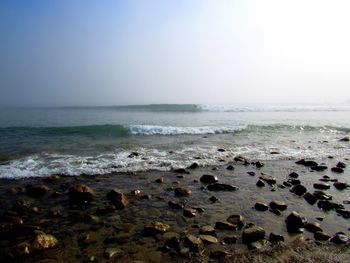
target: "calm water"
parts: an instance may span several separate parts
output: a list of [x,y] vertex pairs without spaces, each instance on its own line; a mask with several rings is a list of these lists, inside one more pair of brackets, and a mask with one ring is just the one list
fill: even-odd
[[[309,157],[313,159],[330,155],[343,156],[350,154],[349,144],[339,143],[339,139],[350,134],[350,106],[280,106],[250,105],[244,106],[224,105],[139,105],[141,106],[98,107],[44,108],[0,109],[0,158],[3,162],[0,166],[0,177],[15,178],[49,175],[53,173],[63,173],[72,175],[104,173],[114,171],[134,171],[154,169],[163,170],[187,166],[195,161],[202,165],[218,164],[221,159],[230,160],[233,156],[241,154],[253,159],[270,160]],[[138,152],[139,156],[128,158],[130,152]],[[218,152],[217,148],[224,148],[226,152]]]

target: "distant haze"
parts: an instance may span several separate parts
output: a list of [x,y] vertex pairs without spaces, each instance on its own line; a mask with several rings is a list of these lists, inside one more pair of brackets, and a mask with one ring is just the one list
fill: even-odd
[[350,100],[350,1],[298,0],[289,1],[273,0],[256,1],[210,0],[155,0],[101,1],[85,0],[37,1],[1,0],[0,8],[0,106],[46,106],[139,104],[158,103],[210,103],[214,104],[241,103],[322,103],[327,102],[342,103]]

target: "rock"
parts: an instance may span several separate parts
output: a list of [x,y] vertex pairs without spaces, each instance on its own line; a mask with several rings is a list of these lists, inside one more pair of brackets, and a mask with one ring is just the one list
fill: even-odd
[[267,240],[263,239],[256,241],[248,244],[248,249],[251,250],[259,250],[263,248],[263,247],[267,245]]
[[43,185],[36,185],[29,187],[26,189],[27,195],[31,197],[36,198],[40,197],[46,194],[49,190],[49,188],[47,186]]
[[218,243],[218,239],[217,238],[210,235],[200,235],[200,239],[201,239],[203,243],[213,244]]
[[336,189],[341,190],[343,190],[349,187],[350,186],[346,183],[340,182],[335,182],[333,185]]
[[259,168],[263,167],[264,165],[262,162],[258,161],[255,163],[255,165],[258,169]]
[[104,251],[104,256],[106,259],[110,259],[114,257],[119,256],[123,254],[123,251],[121,249],[117,248],[106,248]]
[[180,168],[172,170],[176,173],[184,174],[188,174],[190,172],[188,172],[183,168]]
[[270,233],[269,238],[269,240],[271,243],[284,242],[284,237],[281,235],[273,233]]
[[339,173],[343,173],[344,171],[344,169],[342,168],[336,167],[332,167],[331,170],[332,172]]
[[248,159],[242,156],[236,156],[234,159],[234,161],[239,162],[243,162],[245,164],[249,163]]
[[298,185],[296,185],[292,187],[291,191],[295,194],[299,196],[301,196],[307,192],[307,191],[306,187],[300,184]]
[[265,238],[265,231],[263,228],[254,226],[253,227],[247,228],[243,230],[242,235],[242,241],[244,244],[248,244]]
[[288,180],[288,184],[289,183],[294,186],[295,185],[300,185],[301,183],[302,182],[298,179],[293,178],[289,178]]
[[348,238],[346,234],[342,232],[339,232],[335,234],[330,240],[330,242],[332,242],[336,244],[346,244],[348,242]]
[[307,222],[307,220],[303,217],[300,216],[297,212],[293,211],[286,219],[285,221],[287,225],[287,231],[290,233],[299,233],[303,232],[302,230]]
[[113,205],[105,205],[105,206],[98,208],[97,209],[96,213],[100,215],[104,215],[109,213],[113,213],[116,209],[117,208]]
[[185,243],[189,246],[190,250],[195,252],[199,252],[200,249],[202,245],[202,243],[201,239],[189,234],[185,238]]
[[224,239],[223,239],[225,243],[230,244],[235,244],[237,241],[237,237],[233,235],[229,235],[231,236],[225,236]]
[[339,139],[339,141],[344,142],[349,142],[350,138],[349,140],[349,137],[343,137],[345,138]]
[[337,204],[328,200],[320,200],[317,204],[318,207],[324,210],[329,211],[327,210],[339,209],[343,208],[342,205]]
[[248,171],[247,174],[251,176],[255,176],[255,172],[251,171]]
[[140,155],[138,152],[133,152],[129,154],[128,157],[128,158],[132,158],[137,157]]
[[209,191],[234,191],[238,189],[238,187],[227,184],[215,183],[208,185],[207,188]]
[[280,211],[283,211],[287,209],[287,205],[284,202],[280,201],[271,201],[269,205],[271,209],[276,209]]
[[48,183],[50,183],[57,182],[60,178],[60,176],[58,175],[52,175],[50,176],[45,178],[44,181]]
[[210,253],[210,258],[217,259],[222,259],[228,256],[229,254],[228,252],[222,249],[218,249],[213,251]]
[[328,167],[324,165],[320,165],[316,166],[312,166],[311,169],[315,171],[324,171],[328,169]]
[[196,210],[194,209],[189,208],[185,208],[183,211],[183,215],[186,217],[191,217],[189,218],[194,217],[196,216]]
[[218,178],[216,176],[212,175],[205,174],[201,176],[200,181],[203,183],[209,184],[218,182]]
[[111,204],[115,206],[116,209],[123,209],[128,205],[128,201],[124,194],[119,190],[115,188],[116,189],[112,189],[106,196],[108,200],[109,199]]
[[258,180],[256,184],[258,187],[264,187],[265,185],[265,184],[262,180]]
[[264,203],[260,202],[256,202],[254,206],[256,210],[261,211],[267,211],[268,209],[268,205]]
[[319,223],[315,222],[311,222],[313,223],[306,223],[305,225],[305,229],[312,233],[319,232],[323,232],[323,231]]
[[304,165],[305,163],[305,159],[301,159],[295,162],[295,163],[300,165]]
[[307,167],[313,167],[318,166],[318,163],[314,161],[308,160],[309,161],[305,161],[303,165]]
[[35,250],[38,251],[43,250],[56,246],[58,243],[57,239],[52,235],[46,234],[42,232],[38,233],[37,233],[33,241],[30,246],[31,250]]
[[281,214],[280,210],[274,209],[272,209],[268,210],[278,216],[281,216]]
[[325,193],[322,191],[314,191],[313,195],[319,200],[332,200],[332,196],[329,194]]
[[141,191],[137,189],[131,191],[131,195],[135,196],[139,196],[141,193]]
[[309,204],[314,205],[317,201],[317,199],[315,195],[311,193],[307,192],[308,193],[305,193],[303,197],[304,197],[304,198]]
[[321,231],[322,232],[315,232],[314,235],[314,239],[320,241],[326,241],[330,239],[331,237],[330,235],[326,233]]
[[174,192],[176,197],[183,197],[188,196],[192,193],[191,192],[189,189],[182,187],[177,187],[179,188],[175,188]]
[[154,181],[157,183],[163,183],[164,182],[164,178],[162,177],[157,179]]
[[187,168],[191,169],[195,169],[199,167],[199,164],[196,162],[193,163]]
[[223,152],[227,151],[226,150],[222,148],[220,148],[216,151]]
[[238,214],[234,214],[232,215],[227,218],[227,222],[232,223],[230,224],[236,225],[239,229],[243,227],[245,223],[244,217]]
[[151,235],[155,235],[157,234],[166,232],[170,227],[169,225],[159,222],[155,221],[147,223],[144,227],[144,232],[147,234]]
[[336,167],[344,169],[346,168],[346,164],[343,162],[338,162],[336,166]]
[[264,181],[270,185],[272,185],[276,184],[276,178],[275,178],[271,176],[261,176],[258,178]]
[[212,196],[208,199],[213,203],[214,203],[218,201],[219,200],[216,196]]
[[199,231],[200,234],[209,235],[215,235],[215,229],[211,226],[202,226]]
[[76,186],[70,188],[69,191],[69,197],[71,202],[80,203],[88,203],[92,201],[95,195],[92,189],[89,187],[85,185],[81,184],[77,184]]
[[314,183],[313,186],[315,189],[324,190],[330,189],[330,185],[326,183]]
[[228,170],[233,171],[234,169],[235,168],[231,165],[229,165],[225,168]]
[[293,185],[290,183],[285,181],[284,180],[283,185],[287,187],[291,187]]
[[183,208],[183,204],[182,203],[178,203],[173,201],[169,201],[168,203],[169,207],[171,207],[173,209],[181,209]]
[[232,224],[228,222],[222,221],[217,221],[215,224],[214,228],[220,230],[235,230],[237,229],[237,225]]
[[294,178],[298,178],[299,176],[299,174],[295,172],[293,172],[289,174],[289,177]]

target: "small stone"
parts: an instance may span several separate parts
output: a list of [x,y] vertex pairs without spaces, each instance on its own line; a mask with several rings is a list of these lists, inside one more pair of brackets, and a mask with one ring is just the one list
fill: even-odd
[[227,218],[227,222],[231,223],[231,224],[235,225],[239,228],[242,228],[244,226],[245,222],[244,217],[238,214],[233,214],[235,215],[232,215]]
[[162,177],[157,179],[154,181],[157,183],[163,183],[164,182],[164,178]]
[[261,211],[267,211],[268,209],[268,205],[264,203],[260,202],[256,202],[254,206],[256,210]]
[[132,158],[137,157],[140,155],[138,152],[133,152],[129,154],[128,157],[128,158]]
[[200,235],[200,239],[201,239],[203,243],[213,244],[218,243],[218,239],[210,235]]
[[183,211],[183,215],[186,217],[191,217],[189,218],[194,217],[196,216],[196,210],[194,209],[189,208],[185,208]]
[[215,235],[215,229],[211,226],[202,226],[199,231],[200,234],[209,235]]
[[211,196],[209,199],[210,201],[214,203],[218,201],[219,199],[215,196]]
[[146,234],[155,235],[153,234],[163,233],[167,231],[170,227],[169,225],[159,222],[155,221],[147,223],[144,227],[144,230]]
[[278,216],[281,216],[281,214],[280,210],[274,209],[272,209],[268,210]]
[[291,187],[293,185],[289,182],[284,181],[283,184],[283,185],[287,187]]
[[176,197],[183,197],[188,196],[192,193],[191,192],[189,189],[182,187],[177,187],[179,188],[175,188],[174,192]]
[[255,172],[251,171],[248,171],[247,174],[251,176],[255,176]]
[[234,191],[238,189],[238,187],[227,184],[215,183],[211,183],[213,184],[209,184],[207,188],[210,191]]
[[114,257],[119,256],[123,254],[123,251],[118,248],[106,248],[104,252],[104,256],[106,259],[110,259]]
[[218,182],[218,178],[216,176],[212,175],[205,174],[201,176],[200,181],[203,183],[209,184]]
[[348,238],[346,234],[342,232],[339,232],[335,234],[330,240],[330,242],[332,242],[336,244],[346,244],[348,242]]
[[300,185],[301,183],[302,182],[298,179],[293,178],[289,178],[288,181],[290,184],[294,186],[295,185]]
[[315,195],[311,193],[307,192],[308,193],[305,193],[303,197],[309,204],[314,205],[317,201],[317,199]]
[[224,237],[224,239],[223,239],[225,243],[230,244],[235,244],[237,241],[237,237],[233,235],[228,236]]
[[131,191],[131,195],[135,196],[139,196],[141,193],[141,191],[137,189]]
[[124,194],[120,190],[115,188],[116,189],[112,189],[106,196],[108,200],[109,199],[111,204],[117,209],[123,209],[128,205],[128,201]]
[[248,244],[265,238],[265,231],[263,228],[254,226],[253,227],[247,228],[243,230],[242,237],[242,241],[244,244]]
[[265,185],[265,184],[262,180],[258,180],[256,184],[258,187],[264,187]]
[[326,183],[314,183],[313,186],[315,189],[324,190],[330,189],[330,185]]
[[263,167],[264,165],[265,164],[259,161],[258,160],[255,164],[256,167],[259,168]]
[[330,235],[326,233],[321,231],[322,232],[315,232],[314,235],[314,239],[320,241],[326,241],[330,239],[331,237]]
[[295,172],[293,172],[289,174],[289,177],[293,178],[297,178],[300,176]]
[[275,178],[271,176],[261,176],[258,178],[264,181],[270,185],[272,185],[276,184],[276,178]]
[[315,222],[310,222],[312,223],[306,223],[305,225],[305,229],[312,233],[319,232],[323,232],[323,231],[319,223]]
[[188,172],[183,168],[180,168],[172,170],[176,173],[184,174],[188,174]]
[[222,221],[217,221],[215,224],[214,228],[220,230],[235,230],[237,229],[237,225],[232,224],[228,222]]
[[303,217],[300,216],[297,212],[293,211],[285,220],[287,225],[287,231],[290,233],[301,233],[302,231],[302,230],[307,222],[307,220]]
[[309,160],[304,162],[304,166],[309,167],[313,167],[318,166],[318,163],[314,161]]
[[336,167],[332,167],[331,170],[332,172],[339,173],[343,173],[344,171],[344,169],[342,168]]
[[335,188],[339,190],[343,190],[349,187],[350,186],[346,183],[340,182],[336,182],[333,184]]
[[339,139],[339,141],[344,142],[349,142],[350,138],[349,140],[349,137],[343,137],[345,138]]
[[199,164],[196,162],[193,163],[187,168],[191,169],[195,169],[199,167]]
[[76,186],[70,188],[69,191],[70,202],[83,203],[87,203],[92,201],[95,195],[92,189],[89,187],[85,185],[81,184],[77,184]]
[[182,203],[178,203],[173,201],[169,201],[168,204],[172,209],[181,209],[183,208],[183,204]]
[[293,193],[299,196],[301,196],[307,192],[307,191],[306,187],[300,184],[293,186],[291,190]]
[[322,191],[314,191],[313,195],[318,199],[321,200],[332,200],[332,195],[325,193]]
[[336,167],[344,169],[346,168],[346,164],[343,162],[338,162],[336,166]]
[[185,241],[189,247],[191,251],[198,252],[199,252],[201,245],[202,247],[202,243],[201,239],[189,234],[185,237]]
[[269,205],[271,209],[276,209],[280,211],[283,211],[287,209],[287,205],[284,202],[280,201],[271,201]]
[[284,242],[284,237],[281,235],[273,233],[270,233],[269,238],[269,240],[271,243]]
[[235,169],[234,168],[232,165],[228,165],[226,168],[226,169],[231,171]]

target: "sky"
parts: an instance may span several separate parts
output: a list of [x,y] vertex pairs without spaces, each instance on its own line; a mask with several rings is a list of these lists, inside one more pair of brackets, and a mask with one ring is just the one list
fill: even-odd
[[126,0],[99,0],[0,0],[0,106],[84,106],[163,103],[198,103],[221,104],[250,103],[340,103],[350,99],[350,1],[298,0],[266,0],[262,1],[230,0]]

